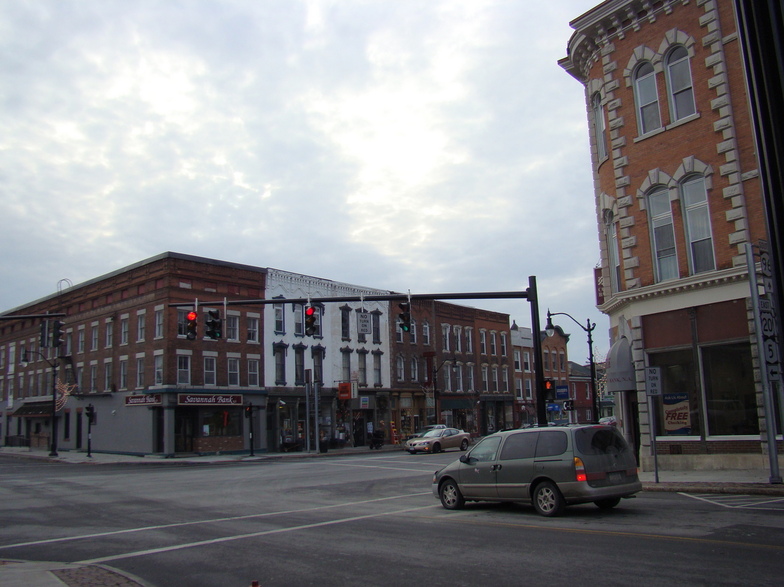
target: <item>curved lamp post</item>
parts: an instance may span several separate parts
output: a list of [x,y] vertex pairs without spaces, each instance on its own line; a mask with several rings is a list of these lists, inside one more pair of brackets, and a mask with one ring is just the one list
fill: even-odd
[[554,336],[555,328],[551,319],[552,316],[561,315],[568,317],[587,333],[589,353],[589,359],[591,383],[591,393],[593,410],[593,423],[598,423],[599,419],[599,413],[598,400],[596,392],[596,373],[593,352],[593,344],[592,333],[596,326],[596,323],[591,323],[590,319],[586,320],[586,325],[584,326],[569,314],[559,312],[551,313],[548,308],[547,315],[547,322],[545,327],[545,331],[548,337]]

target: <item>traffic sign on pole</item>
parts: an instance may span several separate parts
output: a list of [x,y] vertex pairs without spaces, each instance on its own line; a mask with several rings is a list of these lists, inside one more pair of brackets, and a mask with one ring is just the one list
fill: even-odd
[[661,367],[646,367],[645,371],[646,391],[648,396],[658,396],[662,394],[661,385]]

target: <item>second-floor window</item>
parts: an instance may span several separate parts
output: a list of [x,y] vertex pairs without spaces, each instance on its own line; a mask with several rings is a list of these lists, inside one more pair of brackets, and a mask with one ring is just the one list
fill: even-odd
[[711,225],[705,181],[703,177],[695,177],[687,180],[681,186],[686,222],[686,229],[689,246],[689,255],[692,273],[699,273],[715,269],[715,264]]
[[228,386],[239,386],[240,382],[240,358],[233,357],[228,359],[227,363],[228,371]]
[[189,385],[191,380],[191,357],[186,355],[177,355],[177,384]]
[[649,220],[652,233],[652,241],[657,281],[663,281],[678,278],[678,271],[674,230],[668,191],[667,188],[661,187],[649,194],[648,201]]
[[204,385],[216,385],[216,357],[204,357]]

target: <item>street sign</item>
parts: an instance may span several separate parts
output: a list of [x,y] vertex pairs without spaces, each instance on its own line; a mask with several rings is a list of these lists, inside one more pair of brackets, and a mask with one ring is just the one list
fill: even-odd
[[573,406],[573,400],[567,400],[563,402],[563,407],[565,411],[571,411],[574,409]]
[[646,391],[648,396],[657,396],[661,395],[661,380],[660,367],[646,367],[645,371]]
[[366,312],[361,312],[357,314],[358,335],[368,335],[372,334],[371,314]]

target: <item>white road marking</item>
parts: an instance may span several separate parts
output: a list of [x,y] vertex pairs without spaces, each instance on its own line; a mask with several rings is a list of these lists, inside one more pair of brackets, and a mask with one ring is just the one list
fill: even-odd
[[150,555],[203,546],[223,543],[232,541],[303,530],[369,519],[429,509],[437,506],[433,505],[386,512],[364,515],[297,526],[268,530],[252,533],[226,537],[146,550],[138,551],[79,561],[75,564],[98,564],[113,561]]
[[245,515],[192,521],[141,527],[82,535],[39,540],[5,545],[0,545],[0,550],[13,548],[74,541],[141,532],[203,524],[208,524],[249,519],[318,511],[366,504],[433,494],[429,491],[418,493],[394,496],[315,507]]

